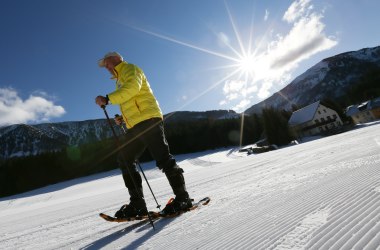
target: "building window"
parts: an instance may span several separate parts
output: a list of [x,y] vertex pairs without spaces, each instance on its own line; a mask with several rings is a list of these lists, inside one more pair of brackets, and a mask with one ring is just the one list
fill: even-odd
[[325,119],[323,118],[321,118],[321,122],[325,122]]
[[337,119],[337,115],[335,113],[333,116],[334,119]]
[[318,109],[318,114],[322,114],[321,113]]
[[323,108],[324,113],[326,113],[328,112],[324,109]]
[[319,124],[319,120],[317,119],[313,122],[315,122],[315,124]]
[[330,121],[331,121],[331,117],[329,116],[327,116],[327,120]]

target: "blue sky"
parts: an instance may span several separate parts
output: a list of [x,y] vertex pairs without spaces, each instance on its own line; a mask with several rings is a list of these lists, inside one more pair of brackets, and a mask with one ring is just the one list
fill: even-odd
[[[218,0],[196,1],[168,0],[154,1],[128,0],[49,0],[2,0],[0,4],[0,126],[18,123],[29,124],[47,122],[74,121],[103,118],[103,111],[95,105],[94,98],[99,94],[104,95],[114,90],[114,82],[109,79],[109,73],[97,66],[97,60],[110,51],[117,51],[123,55],[125,60],[141,67],[145,72],[164,113],[181,110],[198,111],[221,109],[233,109],[240,112],[268,97],[288,84],[297,76],[324,58],[340,53],[380,45],[380,35],[378,31],[380,2],[376,0],[350,0],[320,1],[312,0],[282,1]],[[118,107],[108,107],[111,116],[118,112]]]

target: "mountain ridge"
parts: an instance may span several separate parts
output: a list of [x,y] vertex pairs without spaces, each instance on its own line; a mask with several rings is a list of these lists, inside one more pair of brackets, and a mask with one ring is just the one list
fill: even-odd
[[278,109],[292,110],[292,105],[300,106],[304,106],[316,101],[326,98],[333,99],[341,98],[348,92],[350,87],[354,86],[365,73],[371,68],[380,68],[380,46],[370,48],[366,48],[356,51],[345,52],[322,60],[297,77],[286,86],[268,98],[252,106],[244,112],[248,114],[260,114],[263,108],[272,107]]

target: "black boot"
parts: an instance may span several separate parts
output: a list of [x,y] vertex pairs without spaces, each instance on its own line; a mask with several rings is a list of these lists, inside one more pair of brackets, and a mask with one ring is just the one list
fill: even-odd
[[128,190],[130,195],[130,203],[122,206],[115,214],[115,217],[120,218],[127,218],[143,216],[147,215],[148,213],[143,195],[143,191],[142,188],[138,188],[140,189],[132,189]]
[[162,212],[165,214],[171,214],[176,213],[180,211],[186,211],[190,208],[192,207],[192,202],[186,189],[183,173],[184,172],[182,168],[175,164],[173,167],[165,169],[164,170],[169,182],[176,197],[170,202],[165,207]]
[[192,206],[192,200],[189,198],[180,198],[176,197],[176,198],[170,200],[160,214],[167,215],[177,214],[183,211],[189,211]]
[[142,217],[148,215],[148,212],[146,207],[141,207],[139,208],[130,203],[130,204],[123,205],[115,214],[115,217],[118,218],[130,218],[137,217],[135,218]]

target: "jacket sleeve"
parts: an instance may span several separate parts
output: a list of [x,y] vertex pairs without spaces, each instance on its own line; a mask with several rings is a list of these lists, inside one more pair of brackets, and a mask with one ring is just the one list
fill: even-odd
[[138,94],[141,88],[142,84],[143,76],[141,70],[134,65],[130,64],[126,67],[120,72],[120,76],[118,81],[121,85],[117,90],[113,92],[108,94],[109,101],[113,104],[121,104],[128,101]]

